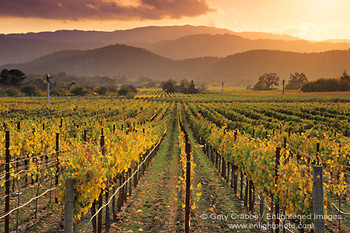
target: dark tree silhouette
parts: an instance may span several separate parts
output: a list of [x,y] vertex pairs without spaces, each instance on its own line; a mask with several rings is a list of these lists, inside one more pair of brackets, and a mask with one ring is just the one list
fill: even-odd
[[198,91],[195,87],[195,85],[193,81],[192,79],[188,87],[188,91],[186,91],[190,94],[197,94],[198,92]]
[[184,79],[180,81],[180,92],[185,93],[187,93],[188,87],[189,89],[189,84],[191,84],[187,81],[189,80]]
[[265,81],[266,85],[266,89],[272,89],[273,87],[278,85],[279,79],[279,78],[276,73],[265,73],[265,74],[259,77],[259,81]]
[[21,92],[25,94],[27,96],[38,96],[40,94],[36,86],[32,85],[26,85],[22,87],[21,88]]
[[174,80],[168,79],[170,80],[161,82],[161,85],[160,86],[164,91],[169,92],[175,92],[175,86],[176,82]]
[[302,85],[306,84],[309,81],[304,73],[297,73],[297,72],[293,74],[290,74],[290,77],[287,85],[286,86],[286,90],[296,90],[300,89]]
[[25,74],[21,71],[17,69],[10,69],[12,70],[3,69],[0,74],[0,84],[3,85],[18,85],[26,78]]
[[131,85],[122,85],[118,91],[118,95],[125,96],[129,94],[137,93],[137,88],[135,86]]
[[253,90],[256,91],[266,90],[267,89],[266,84],[267,83],[263,80],[258,81],[255,85],[254,84]]

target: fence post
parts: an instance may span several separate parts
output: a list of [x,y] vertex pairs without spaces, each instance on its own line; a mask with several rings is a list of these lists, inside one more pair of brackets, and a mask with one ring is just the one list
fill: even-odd
[[[5,196],[6,194],[5,203],[5,211],[6,215],[9,211],[10,205],[10,148],[10,135],[9,131],[6,131],[5,134],[5,157],[6,164],[5,168],[6,172],[5,179],[5,185],[6,189]],[[8,215],[6,216],[5,217],[5,233],[9,233],[9,220],[10,216]]]
[[74,204],[74,187],[75,181],[73,178],[69,178],[66,180],[65,197],[65,208],[64,227],[64,233],[72,233],[73,231],[73,224]]
[[324,202],[323,181],[323,167],[314,165],[313,168],[313,197],[314,227],[314,232],[317,233],[324,233],[325,228],[324,227],[325,222],[324,219]]
[[83,134],[83,141],[86,142],[87,140],[87,131],[88,130],[84,129]]
[[185,209],[186,207],[185,214],[185,233],[189,233],[190,229],[190,209],[191,211],[190,201],[191,189],[190,191],[191,185],[191,156],[190,151],[191,153],[191,147],[188,141],[188,136],[186,133],[186,131],[184,131],[185,133],[185,151],[187,156],[186,171],[186,192]]
[[241,184],[240,195],[240,199],[243,200],[243,183],[244,181],[243,180],[244,176],[242,170],[241,172]]
[[248,197],[248,201],[249,211],[253,212],[254,205],[253,198],[253,183],[250,179],[248,182],[249,184]]
[[[58,185],[59,169],[59,133],[56,133],[56,149],[55,147],[56,155],[56,168],[55,183],[55,187],[59,186]],[[58,203],[58,199],[59,198],[55,197],[55,203]]]
[[260,205],[260,220],[261,218],[260,222],[263,223],[264,209],[264,199],[263,192],[261,192]]
[[[277,185],[278,176],[278,172],[280,161],[280,154],[281,148],[277,147],[276,150],[276,157],[275,174],[275,182]],[[279,202],[278,198],[276,198],[275,209],[275,222],[276,226],[279,225]],[[279,232],[279,228],[277,227],[275,232],[277,233]]]
[[186,207],[185,220],[185,233],[189,233],[190,225],[190,205],[190,183],[191,173],[190,175],[191,169],[191,162],[189,161],[187,161],[186,170],[186,198],[185,203]]
[[131,196],[132,192],[132,183],[131,174],[132,176],[131,172],[131,168],[132,167],[128,168],[128,172],[129,176],[128,174],[129,178],[129,196]]
[[244,206],[248,207],[248,195],[249,185],[248,176],[246,176],[246,184],[245,189],[244,202]]
[[227,165],[227,172],[226,181],[229,185],[230,171],[230,162],[228,162]]
[[138,162],[136,162],[134,166],[134,172],[136,172],[134,176],[134,189],[137,185],[138,181],[137,177],[138,179],[138,175],[137,172],[138,174],[137,170],[138,166]]
[[234,166],[234,182],[233,186],[234,190],[234,194],[237,195],[238,185],[238,167],[236,166]]
[[225,180],[226,178],[226,164],[224,160],[223,156],[221,156],[221,175]]
[[236,174],[234,169],[234,165],[232,163],[231,172],[231,188],[233,188],[234,179],[234,175]]
[[[274,205],[274,195],[272,194],[270,194],[271,198],[270,207],[270,212],[271,216],[270,221],[270,227],[271,225],[270,232],[272,233],[274,232],[273,223],[273,219],[272,215],[273,217],[273,213],[274,207],[273,209]],[[277,218],[277,216],[274,217]]]
[[[100,142],[101,152],[104,157],[105,154],[105,141],[103,133],[103,128],[101,129],[101,133]],[[97,232],[100,233],[102,232],[102,212],[101,210],[98,214],[98,223]],[[99,198],[98,197],[99,208],[101,208],[103,204],[103,191],[102,189]],[[107,208],[108,210],[108,207]],[[107,213],[106,214],[107,216]],[[108,214],[109,216],[109,213]]]
[[[117,201],[117,211],[121,211],[122,203],[121,205],[122,201],[122,192],[121,188],[120,188]],[[122,178],[120,177],[122,177],[121,173],[117,175],[117,180],[118,180],[117,182],[119,183],[119,187],[121,187],[122,183]]]

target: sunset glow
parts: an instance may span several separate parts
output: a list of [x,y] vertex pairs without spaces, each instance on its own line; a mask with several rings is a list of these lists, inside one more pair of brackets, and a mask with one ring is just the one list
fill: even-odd
[[272,0],[237,0],[233,1],[219,0],[179,0],[175,1],[169,0],[130,0],[126,1],[116,0],[96,0],[92,1],[80,0],[75,1],[63,0],[44,1],[34,0],[2,0],[0,11],[0,33],[20,33],[46,31],[52,31],[64,29],[111,31],[153,25],[165,26],[170,25],[183,25],[187,24],[212,26],[229,29],[233,31],[251,31],[270,32],[278,34],[287,34],[310,40],[341,39],[350,39],[350,26],[348,18],[348,9],[350,9],[350,2],[345,0],[293,0],[282,0],[278,1]]

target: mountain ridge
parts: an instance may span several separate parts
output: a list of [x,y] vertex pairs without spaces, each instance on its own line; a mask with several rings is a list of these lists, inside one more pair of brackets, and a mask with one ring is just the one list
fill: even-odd
[[290,73],[299,72],[305,73],[309,80],[314,80],[318,78],[326,78],[333,77],[340,74],[345,70],[350,68],[350,50],[335,50],[317,53],[302,53],[272,50],[252,50],[231,55],[223,58],[211,57],[207,57],[179,60],[175,60],[160,56],[145,49],[124,45],[117,44],[91,50],[79,51],[70,50],[58,52],[48,55],[27,63],[1,66],[0,69],[20,69],[27,73],[35,73],[39,74],[65,72],[72,75],[99,76],[107,75],[112,77],[122,75],[132,79],[144,76],[159,80],[166,80],[170,78],[178,80],[185,79],[193,79],[203,81],[216,81],[220,80],[233,85],[245,85],[255,83],[260,75],[271,72],[275,72],[283,79],[288,79]]
[[338,49],[350,49],[350,43],[311,42],[304,40],[287,41],[285,40],[257,39],[258,40],[247,39],[240,36],[227,34],[217,34],[213,35],[209,34],[197,34],[195,35],[190,35],[173,40],[167,40],[158,42],[158,43],[141,46],[157,54],[174,59],[183,59],[207,56],[212,56],[223,57],[242,52],[252,50],[266,49],[296,52],[321,52]]
[[0,65],[12,63],[22,63],[31,61],[45,55],[62,50],[77,49],[82,50],[99,48],[113,44],[124,44],[136,47],[141,47],[159,55],[173,59],[184,59],[209,56],[224,57],[233,54],[250,50],[263,49],[283,50],[301,52],[318,52],[336,49],[345,49],[350,48],[350,43],[318,42],[311,42],[295,37],[270,33],[254,32],[235,32],[227,29],[204,26],[197,26],[185,25],[183,26],[153,26],[123,30],[116,30],[112,32],[69,30],[60,30],[53,32],[48,32],[17,34],[0,35],[0,49],[4,52],[0,54]]

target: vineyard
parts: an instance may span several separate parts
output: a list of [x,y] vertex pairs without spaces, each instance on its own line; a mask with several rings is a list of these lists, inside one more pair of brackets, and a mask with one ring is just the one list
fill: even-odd
[[[319,232],[321,228],[328,232],[350,232],[350,205],[349,201],[350,167],[350,108],[348,95],[321,96],[292,94],[283,98],[275,94],[259,94],[239,95],[234,92],[223,95],[218,93],[193,95],[171,94],[158,90],[152,90],[137,95],[132,99],[94,98],[56,98],[47,105],[44,99],[14,98],[0,98],[0,188],[0,232],[68,232],[69,225],[76,232],[254,232]],[[317,219],[315,215],[321,215],[326,219]]]

